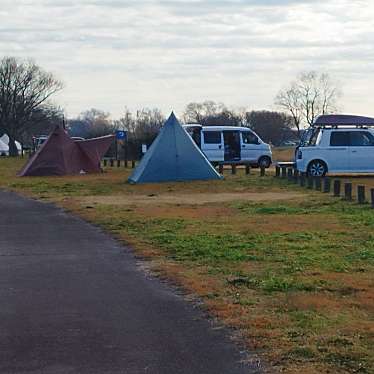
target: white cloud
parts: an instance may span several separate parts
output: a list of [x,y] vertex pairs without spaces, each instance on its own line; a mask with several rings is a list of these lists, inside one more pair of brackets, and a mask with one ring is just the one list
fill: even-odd
[[180,113],[188,102],[209,99],[225,102],[229,105],[246,106],[252,108],[272,108],[274,95],[300,71],[311,69],[327,71],[343,83],[345,94],[343,103],[345,111],[372,114],[369,90],[373,83],[374,56],[372,24],[374,5],[370,0],[349,1],[345,0],[308,1],[292,0],[194,0],[132,0],[24,0],[16,1],[0,0],[0,55],[11,55],[33,58],[46,69],[52,71],[65,82],[66,88],[56,99],[73,115],[87,108],[96,107],[113,112],[114,117],[120,115],[124,107],[159,106],[165,111],[175,108]]

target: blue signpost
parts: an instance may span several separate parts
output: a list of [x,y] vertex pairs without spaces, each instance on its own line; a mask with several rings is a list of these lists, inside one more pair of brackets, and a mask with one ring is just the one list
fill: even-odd
[[117,130],[116,133],[116,139],[119,140],[127,140],[127,131],[121,130]]
[[126,145],[127,141],[127,131],[123,130],[117,130],[116,133],[116,158],[118,161],[118,141],[124,142],[123,147],[125,150],[125,164],[127,164],[127,149]]

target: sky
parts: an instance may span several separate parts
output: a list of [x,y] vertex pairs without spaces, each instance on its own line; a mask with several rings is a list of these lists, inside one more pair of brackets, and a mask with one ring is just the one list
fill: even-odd
[[302,71],[314,70],[328,73],[341,85],[344,95],[340,100],[340,112],[374,116],[372,88],[374,84],[374,1],[370,0],[209,0],[0,0],[0,57],[11,56],[33,59],[46,70],[54,73],[64,84],[64,90],[54,97],[54,101],[65,109],[69,118],[91,108],[97,108],[111,113],[113,118],[119,118],[126,107],[133,111],[144,107],[159,108],[166,114],[173,109],[180,116],[188,103],[209,100],[225,103],[229,108],[245,108],[249,110],[275,109],[274,98],[278,91],[286,86]]

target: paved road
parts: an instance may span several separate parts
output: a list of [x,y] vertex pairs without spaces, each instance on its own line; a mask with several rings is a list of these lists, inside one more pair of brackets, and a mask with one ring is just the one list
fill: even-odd
[[8,192],[0,192],[0,373],[86,374],[136,374],[140,373],[163,374],[255,373],[256,369],[240,363],[242,358],[237,347],[231,343],[225,331],[213,328],[197,309],[185,301],[170,288],[157,280],[148,278],[138,267],[130,250],[121,246],[98,229],[74,217],[51,205],[30,200]]

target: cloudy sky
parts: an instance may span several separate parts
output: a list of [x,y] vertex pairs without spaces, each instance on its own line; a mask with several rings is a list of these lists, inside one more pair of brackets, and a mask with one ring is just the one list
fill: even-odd
[[46,69],[55,73],[65,84],[64,91],[54,99],[65,108],[69,117],[92,107],[111,112],[114,118],[120,116],[125,106],[133,110],[143,107],[159,107],[166,113],[173,109],[180,115],[186,104],[192,101],[212,100],[222,102],[231,107],[245,107],[251,109],[273,109],[274,95],[300,72],[312,69],[329,73],[342,84],[344,95],[341,101],[342,112],[374,115],[372,88],[374,84],[374,1],[366,0],[187,0],[0,0],[0,56],[32,57]]

